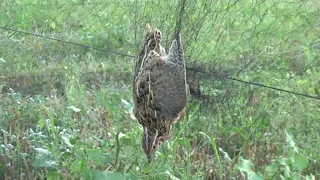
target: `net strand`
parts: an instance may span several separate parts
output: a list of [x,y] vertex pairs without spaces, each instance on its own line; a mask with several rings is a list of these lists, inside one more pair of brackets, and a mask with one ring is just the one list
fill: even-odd
[[[320,100],[320,97],[301,93],[287,90],[279,88],[266,85],[259,83],[247,81],[231,77],[219,75],[218,73],[212,72],[208,72],[196,70],[192,68],[186,68],[186,69],[194,72],[208,75],[212,76],[242,83],[246,84],[260,87],[270,89],[281,92],[283,92],[300,96],[313,99]],[[0,29],[1,29],[14,32],[33,36],[56,41],[68,44],[79,46],[85,48],[92,49],[109,53],[117,55],[119,55],[131,58],[137,58],[137,56],[131,55],[128,54],[115,51],[110,51],[105,49],[99,48],[94,47],[82,44],[71,42],[63,40],[50,37],[48,37],[41,35],[28,32],[26,32],[14,29],[1,26],[0,25]],[[8,79],[17,79],[15,78],[5,78]]]

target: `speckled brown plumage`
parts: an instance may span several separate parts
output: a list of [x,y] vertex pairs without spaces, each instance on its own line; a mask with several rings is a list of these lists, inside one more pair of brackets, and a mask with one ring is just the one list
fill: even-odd
[[144,131],[142,139],[142,146],[150,163],[151,157],[162,143],[170,139],[172,132],[172,124],[183,114],[187,101],[187,95],[186,74],[183,50],[181,43],[180,33],[178,33],[169,50],[168,55],[166,54],[164,49],[161,45],[161,32],[156,28],[152,30],[149,25],[147,25],[143,44],[140,51],[135,70],[133,85],[134,113],[139,122],[143,126]]

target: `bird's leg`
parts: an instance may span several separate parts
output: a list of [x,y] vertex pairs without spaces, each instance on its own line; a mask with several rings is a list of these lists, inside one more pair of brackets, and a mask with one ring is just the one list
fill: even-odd
[[184,118],[186,113],[185,114],[185,109],[179,113],[179,117],[181,117],[178,119]]
[[184,109],[179,113],[178,117],[172,120],[171,121],[172,124],[175,123],[182,118],[184,118],[185,114],[185,109]]
[[174,63],[183,64],[181,65],[185,66],[184,54],[183,47],[181,41],[181,36],[179,32],[178,32],[175,39],[173,41],[169,50],[168,55],[166,59],[168,60],[166,61],[170,61]]

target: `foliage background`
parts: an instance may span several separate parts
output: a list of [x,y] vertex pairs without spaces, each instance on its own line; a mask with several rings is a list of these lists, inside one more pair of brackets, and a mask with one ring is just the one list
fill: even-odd
[[[132,115],[132,102],[131,83],[134,58],[107,52],[113,51],[136,56],[145,25],[149,23],[163,31],[166,49],[171,44],[179,17],[181,1],[117,0],[96,1],[92,0],[5,0],[0,3],[0,105],[0,179],[155,179],[319,179],[320,141],[319,100],[281,92],[225,79],[231,77],[320,97],[320,38],[320,4],[316,1],[277,0],[263,1],[237,0],[215,1],[205,0],[198,2],[186,1],[184,12],[181,16],[183,41],[188,69],[188,82],[192,88],[187,117],[175,125],[174,137],[159,150],[152,164],[147,164],[140,145],[142,129]],[[102,51],[7,30],[2,27],[10,28],[107,50]]]

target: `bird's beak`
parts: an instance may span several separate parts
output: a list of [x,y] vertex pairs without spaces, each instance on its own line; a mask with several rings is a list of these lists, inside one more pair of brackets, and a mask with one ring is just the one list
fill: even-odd
[[151,163],[152,159],[151,155],[147,155],[147,159],[149,164]]

